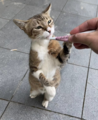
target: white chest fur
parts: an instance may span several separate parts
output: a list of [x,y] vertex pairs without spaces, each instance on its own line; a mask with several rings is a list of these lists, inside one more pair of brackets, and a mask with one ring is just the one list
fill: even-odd
[[41,44],[35,43],[32,44],[32,49],[36,51],[37,53],[38,51],[38,59],[42,61],[40,63],[38,67],[38,68],[43,71],[43,73],[48,80],[52,80],[54,75],[55,75],[55,72],[57,68],[59,63],[58,62],[52,55],[48,54],[48,47],[47,49],[49,42],[50,41],[42,41]]

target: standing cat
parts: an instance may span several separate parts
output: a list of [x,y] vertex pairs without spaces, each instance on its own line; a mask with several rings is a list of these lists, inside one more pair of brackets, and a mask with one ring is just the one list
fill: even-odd
[[63,44],[63,50],[61,47],[58,41],[54,40],[49,40],[50,37],[53,36],[54,32],[54,25],[53,20],[50,16],[51,7],[51,3],[41,14],[36,15],[29,19],[25,21],[16,19],[14,20],[15,24],[27,34],[31,39],[31,46],[29,60],[29,65],[30,69],[29,76],[29,82],[31,87],[30,92],[30,97],[33,98],[34,98],[40,94],[44,94],[44,99],[42,103],[42,104],[46,109],[50,100],[51,101],[53,99],[56,94],[56,88],[60,82],[60,69],[63,64],[68,60],[69,55],[72,44],[67,42]]

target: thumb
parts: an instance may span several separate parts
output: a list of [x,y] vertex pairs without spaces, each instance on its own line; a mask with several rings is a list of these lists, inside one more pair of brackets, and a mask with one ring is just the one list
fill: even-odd
[[87,45],[89,44],[89,39],[90,33],[76,33],[78,34],[71,35],[69,38],[69,42],[78,43],[84,44]]

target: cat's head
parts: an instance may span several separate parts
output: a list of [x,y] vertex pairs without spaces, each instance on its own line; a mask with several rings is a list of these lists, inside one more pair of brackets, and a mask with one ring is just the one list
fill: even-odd
[[45,38],[49,39],[49,37],[51,37],[53,35],[54,31],[54,24],[53,20],[50,16],[51,8],[51,4],[49,4],[49,6],[40,14],[36,15],[31,18],[27,20],[24,20],[14,19],[15,24],[27,34],[30,38],[35,39],[47,39]]

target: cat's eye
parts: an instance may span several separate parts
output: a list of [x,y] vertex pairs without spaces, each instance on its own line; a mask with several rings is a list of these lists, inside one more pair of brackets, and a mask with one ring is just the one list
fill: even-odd
[[49,19],[48,24],[51,23],[51,19],[50,21]]
[[43,27],[39,26],[37,27],[35,28],[37,29],[41,29]]

